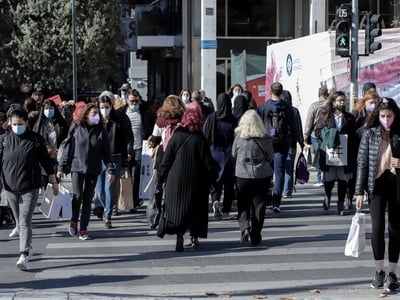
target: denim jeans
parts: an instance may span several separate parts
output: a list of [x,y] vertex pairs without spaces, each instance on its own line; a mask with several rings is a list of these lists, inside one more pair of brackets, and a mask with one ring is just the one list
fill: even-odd
[[96,207],[101,206],[105,208],[104,215],[104,220],[111,220],[112,212],[115,201],[116,196],[115,188],[117,180],[119,180],[121,176],[122,165],[121,156],[119,155],[112,155],[112,161],[114,165],[115,169],[115,179],[111,184],[108,180],[108,175],[106,166],[102,163],[102,173],[98,176],[95,190],[96,194],[94,201]]
[[293,176],[294,174],[294,166],[296,154],[295,150],[293,153],[289,152],[286,159],[285,166],[284,186],[283,191],[283,195],[287,196],[291,196],[293,192],[293,188],[294,180]]
[[15,217],[19,220],[19,224],[17,225],[19,229],[19,248],[20,252],[24,252],[28,253],[32,246],[32,220],[33,214],[38,198],[39,189],[35,189],[22,193],[16,193],[8,191],[4,191],[12,211]]
[[72,205],[72,216],[71,221],[78,223],[79,215],[81,213],[80,226],[80,231],[86,231],[89,223],[90,217],[91,205],[98,176],[72,172],[71,176],[72,180],[72,188],[73,192]]
[[[320,147],[320,143],[319,139],[315,137],[311,137],[311,142],[313,149],[314,155],[319,151]],[[319,163],[317,162],[316,161],[317,175],[317,183],[319,184],[323,183],[322,178],[322,173],[319,167]]]
[[288,153],[289,152],[275,152],[274,155],[274,179],[275,177],[273,192],[272,205],[278,207],[280,207],[284,182],[286,160]]

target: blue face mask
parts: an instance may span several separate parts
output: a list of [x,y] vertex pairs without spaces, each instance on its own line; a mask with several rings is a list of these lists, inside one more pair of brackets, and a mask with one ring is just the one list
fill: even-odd
[[18,135],[22,135],[26,130],[26,125],[12,125],[12,129],[15,134]]
[[45,109],[44,112],[45,117],[47,118],[51,118],[53,117],[55,112],[54,109]]
[[134,112],[137,112],[139,109],[139,104],[131,104],[133,105],[129,105],[130,110]]

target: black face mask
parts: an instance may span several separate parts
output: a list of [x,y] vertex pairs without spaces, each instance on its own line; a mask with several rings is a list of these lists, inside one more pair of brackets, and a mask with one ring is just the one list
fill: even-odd
[[336,109],[341,112],[345,112],[346,110],[346,105],[338,105],[337,104]]

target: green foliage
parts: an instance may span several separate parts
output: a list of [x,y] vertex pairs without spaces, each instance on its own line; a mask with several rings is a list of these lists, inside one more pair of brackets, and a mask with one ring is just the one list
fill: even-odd
[[[47,88],[55,88],[67,91],[72,90],[72,3],[68,0],[24,0],[20,1],[8,0],[9,7],[0,8],[0,14],[3,14],[13,21],[13,29],[7,33],[9,40],[0,35],[0,44],[2,48],[0,55],[0,82],[3,86],[12,87],[18,87],[23,83],[29,83],[33,85],[40,82]],[[120,29],[120,8],[116,1],[91,0],[87,1],[76,1],[76,33],[77,49],[78,89],[104,89],[106,80],[110,77],[117,81],[121,81],[121,63],[117,57],[117,47],[122,44],[122,37]],[[1,41],[6,41],[2,46]]]

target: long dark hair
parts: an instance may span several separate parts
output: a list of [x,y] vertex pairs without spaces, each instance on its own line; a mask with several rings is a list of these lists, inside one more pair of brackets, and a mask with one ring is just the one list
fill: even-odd
[[393,112],[394,114],[394,120],[390,128],[396,131],[396,133],[400,132],[400,110],[396,102],[391,98],[385,98],[387,97],[380,99],[376,107],[370,114],[367,118],[365,126],[368,130],[368,128],[377,127],[380,125],[379,118],[379,112],[382,110],[389,110]]
[[328,121],[332,114],[334,114],[335,110],[334,103],[336,99],[340,96],[342,96],[346,97],[345,93],[342,91],[336,91],[335,93],[331,94],[329,98],[328,97],[328,102],[326,106],[325,107],[325,111],[322,113],[320,122],[317,123],[319,123],[316,127],[320,128],[325,127],[328,123]]
[[47,99],[42,104],[40,110],[38,119],[35,125],[35,127],[34,131],[38,131],[36,129],[37,126],[39,128],[46,119],[45,115],[44,114],[45,106],[50,106],[53,110],[54,108],[54,113],[53,120],[57,123],[61,124],[62,126],[66,126],[67,124],[65,120],[54,101]]

